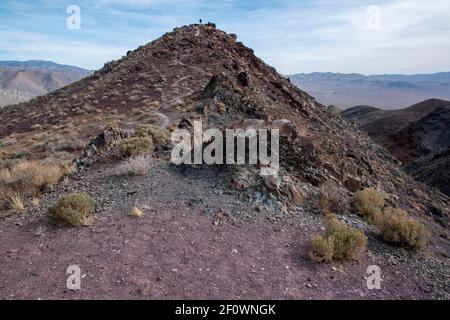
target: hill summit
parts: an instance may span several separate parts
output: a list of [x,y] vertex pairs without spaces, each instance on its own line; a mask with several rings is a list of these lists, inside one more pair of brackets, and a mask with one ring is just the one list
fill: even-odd
[[[313,206],[320,194],[320,188],[327,183],[333,183],[347,196],[365,188],[380,189],[384,194],[388,205],[408,210],[413,216],[426,224],[433,236],[432,249],[446,252],[449,243],[445,237],[449,224],[449,199],[444,195],[417,182],[403,171],[392,156],[358,129],[296,87],[274,69],[255,56],[253,51],[237,40],[237,36],[220,31],[214,24],[196,24],[175,29],[150,43],[126,54],[122,59],[108,63],[100,70],[78,82],[31,101],[0,110],[0,132],[2,158],[5,166],[20,158],[43,159],[82,159],[78,163],[86,164],[92,150],[107,149],[119,140],[140,132],[142,124],[170,131],[179,128],[190,128],[195,120],[202,121],[205,128],[268,127],[279,123],[285,132],[280,139],[280,169],[277,177],[261,177],[257,166],[197,166],[193,168],[166,168],[169,153],[167,148],[155,145],[154,158],[161,161],[151,167],[151,179],[138,185],[138,180],[129,183],[105,178],[95,165],[76,179],[78,187],[98,196],[103,201],[97,210],[103,211],[123,194],[122,203],[128,203],[133,195],[141,193],[153,201],[151,207],[174,210],[195,205],[199,202],[206,204],[201,210],[207,211],[208,206],[217,202],[225,208],[230,195],[251,204],[255,202],[278,214],[271,216],[281,219],[292,214],[299,216],[316,211]],[[202,199],[186,199],[207,183],[213,183],[212,187],[205,188]],[[219,222],[229,216],[221,212]],[[130,188],[125,195],[122,188]]]
[[[145,117],[145,112],[161,114],[173,124],[184,118],[196,118],[231,126],[234,121],[253,118],[267,120],[287,119],[296,129],[298,138],[289,145],[287,153],[294,158],[285,169],[298,176],[299,181],[307,181],[317,185],[328,179],[334,179],[354,190],[366,186],[378,186],[390,194],[401,192],[407,195],[414,184],[398,167],[388,153],[373,143],[365,136],[342,120],[340,116],[330,112],[313,98],[293,85],[284,77],[254,55],[253,51],[238,41],[236,35],[224,33],[211,24],[177,28],[145,46],[140,47],[119,60],[108,63],[100,70],[85,79],[49,94],[34,99],[30,102],[6,108],[0,112],[0,137],[4,138],[14,133],[17,138],[50,130],[50,136],[63,135],[68,126],[75,128],[70,138],[88,142],[99,133],[100,129],[112,124],[127,127],[135,125]],[[317,163],[309,165],[301,159],[313,155]],[[225,111],[220,112],[216,105],[224,103]],[[426,204],[416,208],[426,214]],[[438,207],[444,200],[436,193]],[[400,196],[407,204],[415,204],[406,197]],[[302,149],[307,143],[309,152]]]

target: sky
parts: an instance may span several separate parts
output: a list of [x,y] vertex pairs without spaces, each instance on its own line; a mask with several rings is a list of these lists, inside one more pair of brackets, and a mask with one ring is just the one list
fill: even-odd
[[217,27],[227,32],[237,34],[239,41],[252,48],[258,56],[284,74],[319,72],[330,72],[376,74],[394,73],[411,74],[450,71],[450,0],[444,0],[240,0],[68,0],[0,0],[0,60],[48,60],[94,70],[102,67],[106,62],[120,58],[127,52],[147,43],[170,31],[175,27],[198,22],[200,19],[216,23]]

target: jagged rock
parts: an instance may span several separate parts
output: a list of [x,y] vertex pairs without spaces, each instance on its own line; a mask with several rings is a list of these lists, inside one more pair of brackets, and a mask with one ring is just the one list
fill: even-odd
[[294,186],[290,186],[289,190],[290,192],[291,199],[294,205],[299,206],[304,206],[306,203],[306,197]]
[[244,71],[242,72],[240,72],[237,77],[238,81],[242,86],[247,87],[249,84],[249,78],[248,74]]
[[193,129],[193,125],[189,119],[183,118],[180,122],[178,126],[179,129],[186,129],[190,130]]
[[234,187],[238,190],[244,190],[249,187],[249,182],[241,178],[236,178],[232,180]]
[[129,137],[129,132],[123,130],[119,128],[110,127],[106,128],[106,129],[87,145],[82,156],[75,160],[77,165],[80,167],[89,165],[98,161],[102,158],[108,156],[108,153],[112,148],[121,143],[122,140]]
[[278,193],[279,190],[281,185],[281,181],[279,177],[277,176],[267,176],[263,178],[265,185],[268,189],[269,190]]
[[361,184],[361,180],[354,177],[348,176],[347,176],[344,181],[344,184],[347,189],[351,192],[356,192],[360,190],[362,185]]

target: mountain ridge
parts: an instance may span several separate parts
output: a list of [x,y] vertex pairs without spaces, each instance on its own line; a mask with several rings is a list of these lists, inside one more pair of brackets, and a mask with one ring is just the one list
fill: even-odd
[[4,66],[13,68],[28,69],[46,69],[69,70],[74,70],[86,72],[91,72],[91,70],[86,69],[79,67],[70,65],[55,63],[57,62],[46,60],[4,60],[0,62],[0,66]]
[[[383,181],[373,175],[377,172],[370,166],[387,166],[394,174],[409,179],[392,164],[388,154],[370,141],[364,139],[337,114],[330,114],[326,107],[316,102],[314,98],[294,86],[287,79],[254,55],[253,51],[236,40],[236,36],[216,29],[214,25],[190,25],[173,31],[131,52],[121,59],[106,64],[103,68],[84,79],[45,96],[37,97],[27,103],[2,109],[0,113],[0,138],[12,134],[27,134],[34,125],[56,127],[71,119],[75,126],[89,114],[103,117],[105,121],[114,115],[128,114],[135,109],[156,110],[174,121],[180,120],[180,108],[198,110],[198,105],[190,106],[189,101],[197,101],[196,92],[201,92],[210,81],[220,73],[224,73],[218,85],[226,85],[228,93],[224,92],[225,97],[216,97],[211,101],[199,102],[206,111],[223,98],[225,105],[239,102],[239,106],[230,106],[231,113],[245,117],[265,119],[287,119],[301,131],[300,136],[309,141],[315,140],[315,153],[320,154],[324,161],[332,161],[328,165],[322,164],[299,171],[313,183],[317,184],[330,175],[336,176],[342,183],[357,176],[358,183],[371,185]],[[14,121],[10,118],[16,116],[15,111],[25,107],[34,117],[25,115]],[[96,134],[94,130],[82,130],[80,138],[85,140]],[[362,160],[366,169],[362,171],[352,159]],[[186,112],[197,117],[206,116],[193,111]],[[373,153],[372,161],[367,158],[368,147]],[[325,150],[332,151],[339,155],[326,155]],[[80,122],[78,126],[80,130],[88,127]],[[341,142],[337,142],[334,135],[339,134]],[[299,152],[304,146],[298,145]],[[218,88],[219,93],[224,89]]]
[[0,107],[9,104],[13,104],[27,101],[33,97],[47,93],[79,80],[91,74],[91,71],[75,67],[57,64],[53,62],[41,61],[27,61],[23,62],[17,61],[0,61]]
[[443,72],[432,74],[402,75],[397,74],[371,75],[367,76],[362,74],[322,73],[308,73],[298,74],[290,76],[291,80],[306,91],[314,96],[321,102],[328,105],[335,105],[340,108],[349,108],[358,105],[368,105],[381,108],[386,110],[403,108],[411,105],[417,102],[432,98],[438,98],[444,100],[450,100],[450,72]]
[[373,138],[376,142],[385,147],[397,158],[403,162],[405,169],[420,181],[439,188],[450,196],[448,185],[450,181],[448,166],[443,159],[448,159],[448,152],[450,148],[450,101],[435,99],[428,99],[404,109],[387,111],[372,107],[356,107],[344,110],[341,114],[346,120],[357,124]]

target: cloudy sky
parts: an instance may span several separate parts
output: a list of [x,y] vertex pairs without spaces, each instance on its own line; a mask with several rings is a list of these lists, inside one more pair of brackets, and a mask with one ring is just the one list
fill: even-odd
[[[28,60],[32,59],[49,60],[96,70],[108,61],[119,58],[127,52],[160,36],[175,27],[196,22],[200,19],[215,22],[219,28],[238,35],[239,40],[255,50],[256,54],[285,74],[321,71],[373,74],[392,73],[430,73],[450,70],[450,0],[444,0],[244,0],[67,0],[0,0],[0,60]],[[72,5],[80,7],[81,29],[67,28],[67,18],[76,17],[68,8]]]

